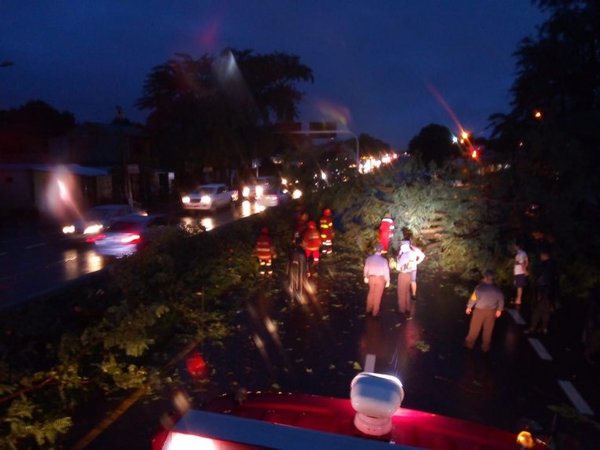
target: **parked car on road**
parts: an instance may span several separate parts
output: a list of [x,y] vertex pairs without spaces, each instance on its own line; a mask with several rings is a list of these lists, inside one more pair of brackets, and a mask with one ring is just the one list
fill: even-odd
[[91,237],[88,241],[94,244],[97,253],[104,256],[113,256],[118,258],[130,255],[134,253],[151,238],[151,234],[157,229],[168,225],[167,217],[163,215],[150,215],[144,216],[133,214],[134,215],[125,216],[114,222],[103,232],[95,236]]
[[209,184],[201,185],[192,191],[183,195],[182,198],[182,204],[184,209],[189,210],[208,210],[213,212],[220,208],[230,205],[234,200],[235,192],[230,190],[225,184],[213,183],[215,184]]
[[92,207],[79,218],[68,223],[63,226],[62,231],[64,235],[71,239],[84,241],[91,236],[96,235],[108,227],[115,221],[122,217],[132,214],[141,215],[139,216],[147,215],[147,212],[138,206],[132,206],[128,204],[106,204]]

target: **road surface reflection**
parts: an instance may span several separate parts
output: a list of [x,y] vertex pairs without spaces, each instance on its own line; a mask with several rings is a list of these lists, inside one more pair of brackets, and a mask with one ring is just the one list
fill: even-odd
[[[76,244],[55,233],[42,234],[37,230],[33,229],[25,235],[22,230],[7,230],[0,244],[0,307],[14,304],[32,299],[61,285],[105,268],[110,262],[110,258],[105,258],[96,253],[93,246]],[[247,201],[212,214],[201,214],[184,211],[177,215],[182,227],[194,228],[199,226],[208,231],[228,223],[263,211],[266,207]]]

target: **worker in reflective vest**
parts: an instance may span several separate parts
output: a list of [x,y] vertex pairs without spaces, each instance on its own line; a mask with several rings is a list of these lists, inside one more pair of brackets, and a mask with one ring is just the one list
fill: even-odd
[[261,276],[272,276],[272,260],[274,256],[272,241],[269,235],[269,231],[267,227],[263,227],[259,236],[256,243],[255,252],[259,262],[260,270],[259,272]]
[[307,260],[308,262],[312,256],[312,263],[316,265],[319,261],[319,253],[321,245],[321,238],[318,230],[314,221],[309,221],[307,230],[305,231],[302,242],[302,246],[304,249]]
[[379,242],[382,247],[382,255],[388,252],[389,245],[394,233],[394,223],[390,213],[387,211],[381,221],[379,228]]
[[332,250],[333,242],[332,242],[334,234],[333,225],[331,214],[331,210],[327,208],[323,210],[323,214],[319,222],[320,233],[320,237],[322,242],[322,254],[331,254]]

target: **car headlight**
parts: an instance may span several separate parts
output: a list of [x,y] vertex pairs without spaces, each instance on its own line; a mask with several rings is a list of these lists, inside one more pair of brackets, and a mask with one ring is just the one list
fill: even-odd
[[75,232],[75,226],[73,225],[67,225],[69,226],[65,226],[62,228],[62,232],[65,234],[71,234]]
[[205,195],[201,197],[201,203],[204,204],[210,204],[212,202],[212,198],[210,197],[211,196]]
[[189,204],[190,202],[190,197],[188,196],[183,196],[182,199],[182,203],[185,204]]
[[86,227],[84,231],[84,234],[95,234],[101,231],[103,227],[103,225],[101,224],[94,224]]
[[300,199],[298,198],[302,197],[302,191],[298,189],[295,189],[292,194],[292,198],[295,199]]
[[243,197],[247,198],[249,196],[250,192],[250,190],[248,186],[244,186],[242,190],[242,193]]

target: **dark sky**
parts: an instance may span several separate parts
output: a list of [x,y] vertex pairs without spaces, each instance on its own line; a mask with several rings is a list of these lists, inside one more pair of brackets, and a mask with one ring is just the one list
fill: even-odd
[[533,34],[544,17],[528,0],[209,0],[0,0],[0,61],[13,60],[14,66],[0,68],[0,110],[17,107],[32,99],[40,99],[58,109],[72,112],[78,121],[108,122],[113,118],[116,105],[122,105],[129,119],[143,121],[146,114],[135,109],[134,102],[141,96],[143,83],[152,68],[180,53],[198,57],[205,53],[217,53],[223,48],[252,49],[257,53],[283,52],[298,55],[302,62],[313,69],[316,82],[300,86],[307,94],[302,106],[302,120],[330,120],[345,116],[348,128],[355,133],[368,133],[398,148],[404,148],[410,139],[429,123],[440,123],[457,132],[457,126],[439,100],[442,96],[464,128],[476,134],[485,134],[490,113],[508,111],[508,94],[515,72],[514,52],[519,39]]

